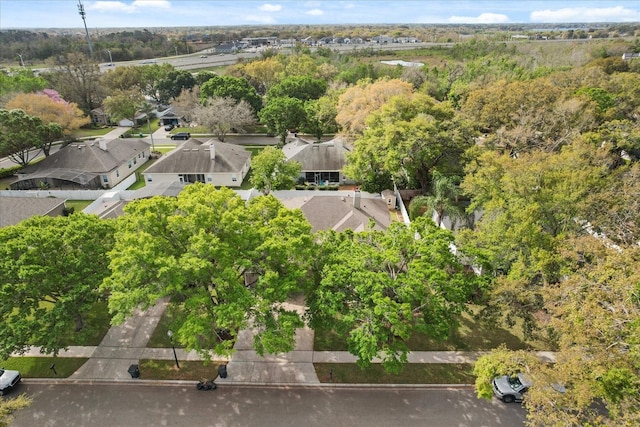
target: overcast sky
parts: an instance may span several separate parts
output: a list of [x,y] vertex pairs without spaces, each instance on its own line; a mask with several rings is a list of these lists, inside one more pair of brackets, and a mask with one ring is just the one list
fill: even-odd
[[[300,24],[365,24],[394,23],[484,23],[489,24],[520,23],[636,22],[640,22],[640,1],[596,0],[533,1],[525,0],[514,1],[510,0],[483,1],[475,0],[406,1],[398,0],[360,1],[323,0],[319,1],[260,1],[238,0],[231,1],[185,0],[145,0],[97,1],[83,0],[87,26],[91,28],[116,27],[146,28],[151,27],[259,25]],[[84,25],[78,11],[78,0],[0,0],[0,29],[17,28],[79,28]]]

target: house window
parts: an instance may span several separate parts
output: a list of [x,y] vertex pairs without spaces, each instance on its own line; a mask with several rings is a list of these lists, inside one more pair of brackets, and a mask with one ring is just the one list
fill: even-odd
[[235,175],[232,175],[232,180],[233,182],[237,182],[237,175],[233,174]]
[[109,179],[108,181],[108,176],[106,175],[102,175],[102,178],[104,183],[108,183]]
[[133,160],[133,163],[136,164],[137,164],[137,158],[136,156]]
[[153,176],[149,175],[147,177],[147,182],[152,182],[152,177]]
[[132,166],[132,164],[130,160],[128,163],[128,167],[131,168]]
[[121,176],[119,174],[119,170],[116,170],[116,177],[117,177]]

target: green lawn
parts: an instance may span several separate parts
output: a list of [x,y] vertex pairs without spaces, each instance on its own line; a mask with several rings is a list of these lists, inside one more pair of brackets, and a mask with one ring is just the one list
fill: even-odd
[[[14,357],[0,363],[1,366],[7,369],[20,371],[23,378],[67,378],[84,364],[89,359],[85,358],[65,358],[43,357]],[[51,369],[52,364],[55,364],[55,369],[56,373]]]
[[171,347],[171,341],[167,334],[168,330],[177,330],[181,325],[180,321],[183,317],[183,310],[181,306],[170,304],[165,310],[156,327],[146,347],[157,348],[166,348]]
[[85,317],[85,328],[77,333],[74,329],[70,329],[65,337],[70,346],[98,346],[111,326],[110,322],[111,318],[109,313],[106,301],[100,301],[95,303],[93,307]]
[[75,213],[76,212],[80,212],[88,206],[94,201],[92,200],[66,200],[65,202],[65,206],[70,209],[70,208],[74,208]]
[[188,380],[199,381],[203,379],[215,379],[218,374],[217,368],[219,364],[214,362],[206,364],[202,361],[179,361],[180,369],[177,368],[174,360],[162,360],[142,359],[139,361],[140,379],[165,380]]
[[87,137],[96,137],[104,135],[108,133],[115,128],[112,127],[106,127],[102,128],[84,128],[78,129],[72,132],[71,137],[77,139]]
[[[518,324],[513,328],[480,321],[476,319],[470,313],[463,313],[460,319],[460,327],[452,330],[448,340],[440,342],[425,335],[414,335],[407,342],[408,347],[414,351],[471,351],[490,350],[504,344],[510,349],[550,350],[550,344],[545,342],[525,340]],[[347,351],[346,338],[330,330],[316,329],[314,347],[316,351]],[[479,312],[479,307],[472,307],[473,312]]]
[[474,384],[475,378],[472,373],[473,365],[469,364],[405,364],[401,373],[397,375],[386,373],[380,364],[374,364],[363,370],[356,364],[334,363],[314,363],[315,370],[321,383],[368,384]]
[[[145,187],[146,183],[144,179],[143,172],[157,161],[157,159],[151,159],[137,169],[135,173],[136,175],[136,182],[130,186],[127,190],[136,190]],[[159,150],[156,148],[158,152]]]

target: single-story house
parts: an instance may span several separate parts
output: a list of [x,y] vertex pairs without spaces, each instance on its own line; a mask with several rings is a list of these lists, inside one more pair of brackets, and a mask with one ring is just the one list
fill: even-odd
[[206,143],[196,139],[190,139],[163,157],[143,172],[146,183],[171,182],[191,183],[198,182],[207,183],[217,186],[240,187],[250,168],[251,153],[240,146],[209,139]]
[[98,125],[110,125],[111,121],[109,116],[104,110],[101,106],[90,111],[90,113],[91,119],[93,124]]
[[172,124],[177,126],[182,118],[175,114],[171,107],[169,107],[163,111],[155,113],[159,120],[159,126],[163,126]]
[[39,162],[29,166],[18,172],[19,179],[10,185],[13,190],[24,190],[48,188],[59,188],[90,189],[111,188],[119,183],[149,160],[150,154],[150,145],[141,139],[116,139],[109,141],[102,139],[92,141],[85,141],[68,145]]
[[297,161],[302,165],[300,180],[318,185],[337,184],[353,184],[355,182],[344,176],[342,170],[346,162],[346,153],[350,151],[346,146],[342,138],[336,138],[329,141],[318,143],[311,143],[298,138],[292,142],[283,146],[283,151],[287,159]]
[[0,197],[0,198],[0,228],[17,224],[22,221],[31,217],[39,215],[56,217],[63,214],[65,207],[65,199],[46,197],[48,198],[26,197]]
[[312,227],[312,231],[327,230],[343,231],[350,229],[356,232],[365,231],[373,220],[374,230],[385,230],[391,223],[391,216],[386,201],[375,195],[355,191],[346,195],[338,193],[334,195],[331,191],[321,195],[306,195],[287,198],[279,197],[280,201],[288,208],[293,209],[300,208]]

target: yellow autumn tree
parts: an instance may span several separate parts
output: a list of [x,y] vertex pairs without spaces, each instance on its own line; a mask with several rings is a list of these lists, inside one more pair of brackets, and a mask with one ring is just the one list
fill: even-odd
[[383,79],[374,82],[368,81],[361,81],[356,85],[346,90],[340,97],[338,101],[336,121],[341,127],[344,133],[350,137],[356,138],[361,135],[365,127],[365,122],[370,113],[377,110],[395,96],[399,96],[409,97],[412,92],[412,85],[399,79]]
[[64,136],[69,136],[73,131],[90,122],[90,118],[83,113],[78,107],[77,104],[64,101],[55,91],[51,91],[50,95],[44,92],[21,94],[17,95],[7,103],[6,109],[20,109],[24,111],[29,115],[39,117],[45,124],[56,123],[62,127]]

